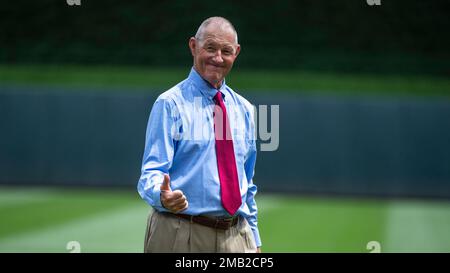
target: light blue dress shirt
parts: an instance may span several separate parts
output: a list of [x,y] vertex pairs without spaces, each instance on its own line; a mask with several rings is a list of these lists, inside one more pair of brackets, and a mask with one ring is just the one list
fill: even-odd
[[[181,213],[193,215],[229,216],[221,204],[220,185],[215,147],[213,110],[215,106],[213,98],[217,91],[192,68],[188,78],[160,95],[155,102],[151,111],[146,132],[146,138],[140,179],[138,183],[138,191],[141,197],[157,211],[167,211],[161,204],[160,193],[164,172],[170,175],[172,190],[182,190],[189,203],[188,208]],[[253,232],[257,247],[262,246],[257,225],[257,206],[254,198],[258,188],[253,182],[256,153],[254,111],[253,105],[226,85],[224,80],[220,90],[223,94],[232,133],[242,204],[237,213],[246,218]]]

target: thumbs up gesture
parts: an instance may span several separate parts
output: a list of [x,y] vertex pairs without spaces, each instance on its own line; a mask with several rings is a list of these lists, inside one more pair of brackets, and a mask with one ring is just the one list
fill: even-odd
[[185,196],[181,190],[178,190],[172,191],[170,185],[170,177],[168,174],[164,174],[164,179],[163,183],[160,188],[161,194],[161,202],[164,208],[165,208],[174,213],[178,213],[188,208],[188,202]]

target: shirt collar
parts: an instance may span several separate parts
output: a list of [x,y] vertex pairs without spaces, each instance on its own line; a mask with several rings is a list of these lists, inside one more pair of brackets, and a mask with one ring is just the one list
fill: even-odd
[[208,98],[213,101],[214,96],[216,95],[217,91],[219,91],[223,94],[223,98],[225,101],[226,93],[226,87],[225,78],[223,81],[221,86],[218,90],[212,86],[209,82],[202,78],[200,74],[192,67],[189,75],[188,78],[191,81],[197,86],[202,94]]

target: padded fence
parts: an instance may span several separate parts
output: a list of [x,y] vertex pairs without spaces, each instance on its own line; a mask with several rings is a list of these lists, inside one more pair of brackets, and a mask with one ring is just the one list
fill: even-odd
[[[255,180],[260,192],[281,191],[287,192],[398,196],[450,197],[450,103],[449,99],[428,98],[335,97],[306,95],[291,95],[274,92],[256,96],[255,92],[244,95],[255,105],[280,105],[280,140],[278,150],[270,152],[258,152]],[[49,88],[37,88],[2,86],[0,93],[0,184],[121,186],[134,188],[139,177],[145,137],[145,130],[151,107],[159,92],[154,90],[85,90]]]

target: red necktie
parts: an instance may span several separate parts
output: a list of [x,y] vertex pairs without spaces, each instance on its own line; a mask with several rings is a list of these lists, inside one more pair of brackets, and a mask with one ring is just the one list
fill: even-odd
[[223,100],[221,92],[219,90],[214,97],[216,104],[214,112],[214,121],[215,137],[216,153],[221,191],[221,196],[222,204],[225,209],[230,215],[234,215],[239,208],[242,202],[236,165],[236,163],[233,145],[232,136],[225,106]]

